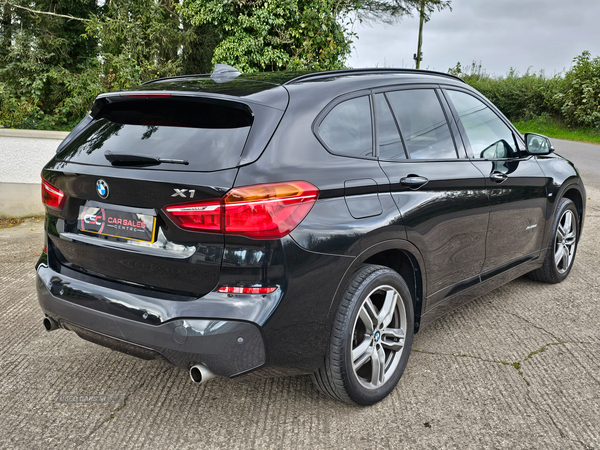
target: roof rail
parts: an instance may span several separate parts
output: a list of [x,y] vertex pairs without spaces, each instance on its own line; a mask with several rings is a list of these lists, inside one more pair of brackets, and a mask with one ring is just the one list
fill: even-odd
[[197,77],[195,78],[206,77],[210,77],[211,74],[191,74],[189,75],[183,75],[167,77],[159,78],[147,81],[143,83],[140,84],[142,85],[151,84],[157,82],[169,80],[174,79],[179,79],[192,78]]
[[427,75],[448,77],[463,82],[465,81],[451,74],[440,72],[427,70],[403,68],[360,68],[356,69],[349,69],[326,71],[316,72],[299,76],[292,79],[284,83],[284,85],[313,79],[324,78],[334,76],[358,75],[379,74],[406,74],[406,73]]

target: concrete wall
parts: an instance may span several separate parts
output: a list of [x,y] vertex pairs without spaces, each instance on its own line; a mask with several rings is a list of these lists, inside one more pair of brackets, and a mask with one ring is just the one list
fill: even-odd
[[44,165],[51,159],[60,143],[66,136],[68,132],[0,129],[0,218],[20,217],[44,214],[44,208],[41,202],[41,184],[40,173]]

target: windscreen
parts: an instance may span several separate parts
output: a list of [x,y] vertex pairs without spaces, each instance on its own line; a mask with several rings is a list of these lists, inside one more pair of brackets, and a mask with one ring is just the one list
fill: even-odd
[[239,160],[252,124],[252,114],[245,105],[230,102],[187,100],[166,98],[129,101],[123,101],[103,106],[92,122],[62,150],[57,155],[57,159],[79,163],[98,165],[112,165],[104,155],[108,151],[114,155],[132,155],[163,159],[186,160],[188,165],[161,163],[144,168],[155,170],[213,171],[235,167]]

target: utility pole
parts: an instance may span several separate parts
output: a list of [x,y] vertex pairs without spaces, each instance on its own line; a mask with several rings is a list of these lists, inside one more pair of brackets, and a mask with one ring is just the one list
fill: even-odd
[[423,57],[422,52],[422,39],[423,27],[425,16],[425,6],[426,0],[421,0],[420,20],[419,29],[418,43],[417,52],[414,56],[416,63],[416,69],[420,69],[420,65]]

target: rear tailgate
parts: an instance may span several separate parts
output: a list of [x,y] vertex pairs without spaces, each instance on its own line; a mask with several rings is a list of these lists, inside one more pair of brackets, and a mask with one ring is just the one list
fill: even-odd
[[[70,164],[60,171],[45,170],[43,175],[50,183],[63,191],[68,196],[64,209],[59,213],[52,212],[47,219],[49,255],[55,263],[75,270],[116,281],[162,291],[177,292],[185,295],[200,296],[212,290],[218,282],[224,243],[223,235],[184,231],[175,226],[164,214],[161,209],[164,205],[186,200],[182,197],[174,198],[177,189],[189,198],[189,191],[195,191],[194,199],[218,198],[233,185],[237,168],[203,175],[204,185],[200,185],[195,175],[175,172],[152,175],[143,170],[119,169],[118,174],[91,166],[77,166]],[[151,218],[147,226],[153,228],[146,243],[147,234],[135,235],[132,228],[137,227],[147,218]],[[99,179],[103,179],[110,191],[107,200],[100,199],[96,187]],[[122,218],[117,229],[108,227],[110,218]],[[98,234],[103,224],[105,228]]]
[[[48,209],[47,225],[49,261],[56,269],[62,267],[117,282],[152,290],[191,296],[201,296],[217,287],[224,246],[224,236],[219,233],[202,233],[184,230],[175,225],[163,212],[164,206],[193,201],[219,199],[233,186],[244,147],[252,140],[251,129],[257,120],[255,110],[265,111],[270,108],[251,108],[246,104],[212,99],[158,98],[120,98],[99,108],[83,129],[65,145],[45,168],[42,175],[47,182],[64,193],[66,201],[60,209]],[[266,118],[276,125],[283,112],[275,109],[277,120]]]

